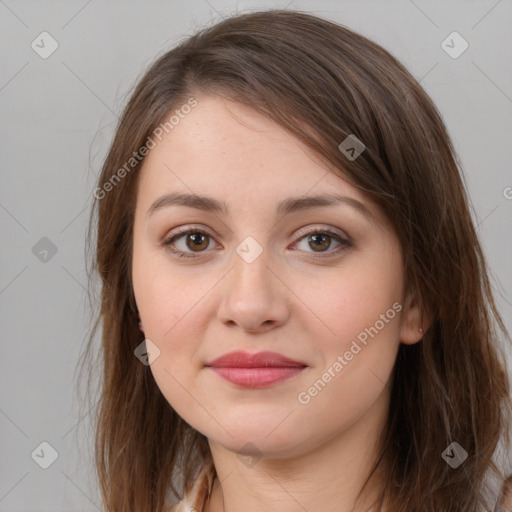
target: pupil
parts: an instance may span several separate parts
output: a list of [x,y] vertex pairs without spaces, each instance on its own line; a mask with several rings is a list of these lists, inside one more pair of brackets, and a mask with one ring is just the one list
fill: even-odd
[[[319,243],[319,242],[318,238],[326,240],[327,239],[326,235],[318,234],[314,234],[316,235],[312,235],[311,239],[312,238],[315,244]],[[325,246],[325,242],[323,245]],[[327,245],[329,245],[328,243]]]
[[199,233],[194,233],[196,234],[190,234],[189,237],[192,241],[194,247],[201,247],[201,246],[204,242],[205,241],[201,239],[203,238],[204,240],[205,236]]

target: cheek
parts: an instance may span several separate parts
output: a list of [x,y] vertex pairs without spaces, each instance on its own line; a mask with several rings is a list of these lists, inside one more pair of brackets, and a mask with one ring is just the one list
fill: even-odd
[[317,338],[316,349],[319,353],[320,364],[316,366],[297,392],[295,400],[303,416],[302,427],[305,435],[312,438],[318,434],[318,423],[329,426],[328,430],[333,435],[340,430],[347,428],[379,403],[379,407],[386,407],[386,400],[380,400],[391,387],[390,378],[394,366],[399,345],[400,321],[400,303],[387,294],[377,297],[359,290],[359,294],[348,294],[338,299],[338,305],[343,311],[326,319],[337,333],[337,337],[333,340],[333,336]]
[[202,273],[203,277],[194,277],[190,270],[181,270],[174,265],[174,269],[163,253],[163,249],[158,249],[143,247],[139,247],[134,251],[132,268],[133,276],[133,286],[138,308],[143,320],[145,335],[156,342],[166,340],[174,341],[178,339],[175,333],[187,323],[187,318],[190,313],[194,314],[194,304],[199,305],[201,297],[205,295],[210,287],[207,273]]
[[[335,345],[338,351],[348,344],[360,334],[365,332],[377,323],[377,330],[387,333],[385,337],[397,338],[399,329],[399,312],[402,299],[402,272],[397,254],[390,250],[380,254],[368,252],[362,256],[357,254],[337,269],[317,278],[301,278],[295,282],[294,291],[299,297],[305,297],[306,304],[321,322],[321,328],[324,335],[318,338],[326,341],[326,348],[329,353]],[[313,281],[316,286],[310,286]]]
[[330,399],[349,406],[350,410],[363,409],[382,392],[393,368],[399,344],[402,294],[402,276],[399,258],[391,250],[374,257],[370,254],[350,266],[350,271],[341,270],[335,274],[329,284],[321,282],[309,295],[308,302],[322,320],[324,336],[315,336],[313,330],[308,335],[315,340],[315,348],[319,353],[319,364],[308,381],[312,387],[303,389],[308,396],[304,396],[304,402],[309,398],[316,400],[318,405],[328,406]]

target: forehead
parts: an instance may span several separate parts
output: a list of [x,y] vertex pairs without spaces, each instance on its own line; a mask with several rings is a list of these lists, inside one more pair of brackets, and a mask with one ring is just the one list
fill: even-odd
[[241,209],[249,208],[267,201],[275,203],[283,198],[325,194],[335,194],[347,196],[366,204],[376,218],[380,215],[376,206],[369,200],[368,196],[350,184],[343,174],[330,168],[299,140],[276,123],[247,106],[218,97],[199,96],[195,107],[163,135],[145,159],[139,184],[139,195],[146,204],[165,193],[173,192],[204,195],[239,204]]
[[[180,162],[181,166],[193,169],[200,166],[218,174],[230,172],[232,178],[254,176],[254,170],[276,169],[281,166],[281,176],[288,167],[293,172],[293,165],[301,168],[305,166],[312,167],[312,152],[282,127],[272,120],[265,117],[247,106],[215,96],[200,96],[197,101],[197,106],[181,118],[177,124],[169,128],[146,158],[145,168],[157,162],[167,161]],[[232,169],[237,174],[231,174]],[[244,174],[245,169],[250,171]]]

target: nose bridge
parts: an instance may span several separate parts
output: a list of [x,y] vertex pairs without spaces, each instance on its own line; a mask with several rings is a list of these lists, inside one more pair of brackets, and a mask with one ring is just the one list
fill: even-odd
[[263,234],[258,237],[260,241],[256,240],[254,236],[248,236],[237,246],[235,250],[233,274],[233,286],[237,289],[233,292],[239,292],[243,294],[243,301],[247,300],[245,293],[247,292],[253,295],[254,301],[271,300],[272,294],[272,289],[275,284],[271,282],[273,276],[268,267],[271,259],[271,252],[263,239]]
[[[272,323],[280,323],[286,316],[286,307],[283,293],[282,284],[271,269],[272,261],[271,252],[264,241],[265,246],[261,245],[254,237],[246,237],[235,249],[232,272],[230,272],[224,287],[224,295],[219,314],[222,321],[234,323],[247,330],[255,331],[265,324]],[[263,234],[260,239],[264,238]]]

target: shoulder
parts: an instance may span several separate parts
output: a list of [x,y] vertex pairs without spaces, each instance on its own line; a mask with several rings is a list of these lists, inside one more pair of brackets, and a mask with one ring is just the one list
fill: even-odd
[[168,508],[166,512],[202,512],[209,488],[207,485],[206,475],[201,474],[195,481],[191,488],[185,491],[183,498],[179,502]]
[[503,485],[500,498],[500,508],[501,512],[512,512],[512,474],[504,481]]
[[183,497],[180,502],[170,507],[166,512],[202,512],[204,511],[213,486],[213,482],[216,476],[216,475],[212,459],[203,462],[199,469],[196,476],[190,486],[185,489],[183,493]]

